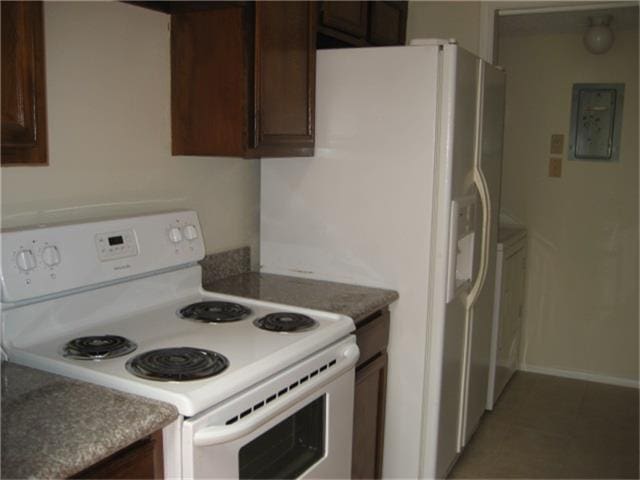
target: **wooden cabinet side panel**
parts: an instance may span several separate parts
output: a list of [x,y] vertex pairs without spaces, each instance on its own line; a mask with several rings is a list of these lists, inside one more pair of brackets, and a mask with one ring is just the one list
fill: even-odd
[[42,2],[1,2],[2,30],[2,87],[1,91],[2,103],[2,164],[47,164],[47,137],[44,56],[43,11]]
[[352,478],[357,479],[381,478],[382,472],[382,462],[384,443],[384,429],[386,402],[387,353],[382,353],[378,358],[356,371],[354,407],[353,451],[352,458]]
[[315,28],[316,8],[312,2],[256,2],[255,7],[255,38],[254,104],[253,156],[313,155],[315,114]]
[[247,74],[245,58],[245,19],[243,7],[239,6],[203,11],[174,14],[171,20],[171,63],[172,153],[176,155],[218,155],[243,156],[246,136],[246,96]]

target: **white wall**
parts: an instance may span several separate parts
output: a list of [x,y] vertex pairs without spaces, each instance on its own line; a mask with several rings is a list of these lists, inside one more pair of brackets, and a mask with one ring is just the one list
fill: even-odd
[[[502,207],[527,225],[530,234],[523,361],[528,367],[590,375],[593,379],[631,381],[638,378],[638,60],[638,34],[636,30],[617,32],[613,49],[605,55],[590,55],[582,45],[581,34],[563,34],[506,37],[500,40],[500,62],[507,70],[506,122],[502,193]],[[622,129],[621,158],[617,164],[567,160],[566,140],[561,179],[547,177],[550,135],[554,133],[569,134],[572,83],[626,83]]]
[[42,221],[79,219],[97,216],[194,207],[199,212],[208,253],[246,245],[257,246],[259,214],[259,162],[240,159],[201,157],[172,157],[170,151],[170,77],[169,16],[118,2],[46,2],[44,7],[47,97],[50,165],[45,167],[6,167],[2,169],[2,227],[33,224]]
[[446,39],[453,38],[457,40],[460,46],[475,54],[479,53],[481,3],[470,1],[410,1],[408,6],[407,31],[407,41],[418,38],[441,38]]

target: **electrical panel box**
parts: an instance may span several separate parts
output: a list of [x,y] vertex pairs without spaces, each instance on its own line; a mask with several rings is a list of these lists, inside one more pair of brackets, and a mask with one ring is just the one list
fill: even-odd
[[624,84],[574,84],[573,89],[570,139],[569,144],[569,160],[615,161],[619,159],[620,132],[621,128]]

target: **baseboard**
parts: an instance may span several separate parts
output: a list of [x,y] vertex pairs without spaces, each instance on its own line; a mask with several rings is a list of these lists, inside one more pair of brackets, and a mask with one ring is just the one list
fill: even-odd
[[572,370],[566,370],[532,365],[520,364],[518,369],[523,371],[548,375],[563,377],[613,385],[636,388],[640,388],[640,383],[638,380],[604,375]]

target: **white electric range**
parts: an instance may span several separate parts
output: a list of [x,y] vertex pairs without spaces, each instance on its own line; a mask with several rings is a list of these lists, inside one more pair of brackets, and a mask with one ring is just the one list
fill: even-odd
[[181,416],[163,430],[165,475],[174,478],[261,478],[350,477],[354,368],[359,354],[353,334],[354,322],[347,316],[208,292],[201,287],[201,268],[196,262],[204,257],[204,246],[197,216],[192,210],[143,216],[2,232],[2,346],[10,361],[175,404]]

